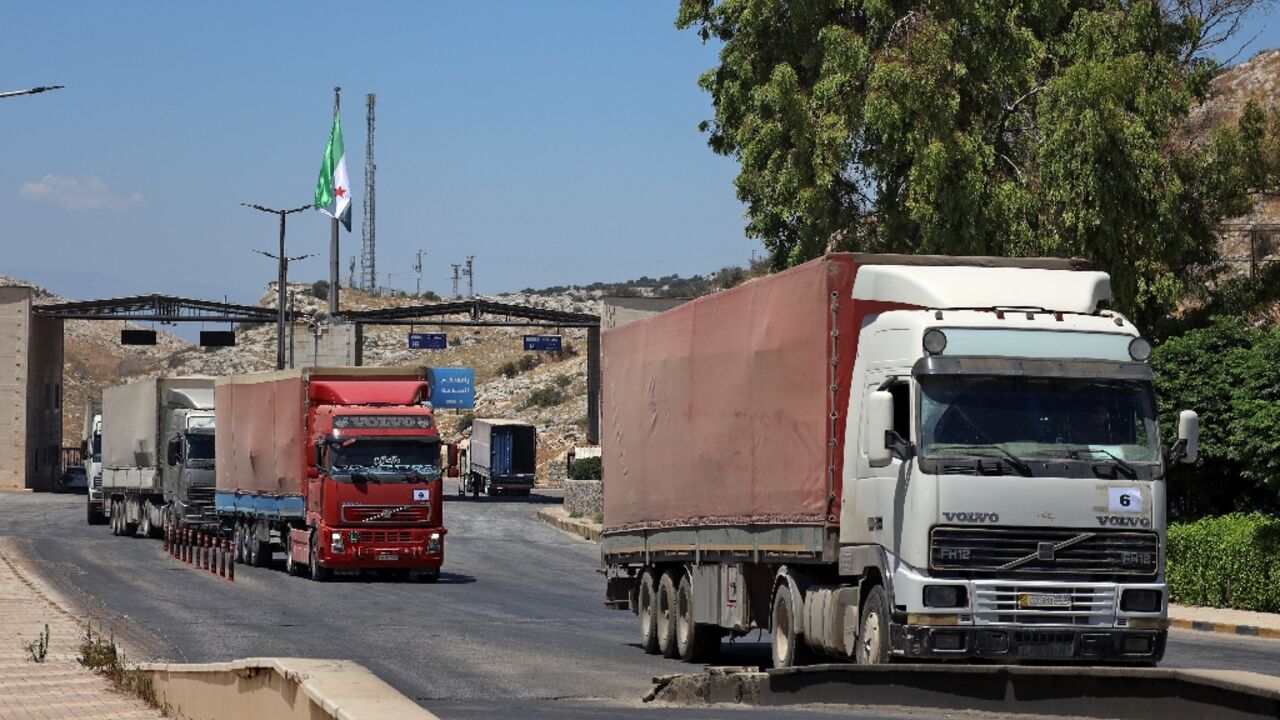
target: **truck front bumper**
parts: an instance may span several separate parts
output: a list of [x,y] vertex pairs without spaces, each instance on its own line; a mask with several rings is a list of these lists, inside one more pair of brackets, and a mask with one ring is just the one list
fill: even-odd
[[[379,569],[439,569],[444,563],[444,537],[447,531],[443,528],[393,532],[325,528],[323,537],[327,538],[320,548],[320,561],[324,567],[336,570]],[[333,532],[342,535],[342,543],[336,546],[332,539]],[[388,539],[392,535],[407,535],[410,539],[403,541]]]
[[895,623],[890,626],[891,645],[894,656],[919,659],[971,659],[975,658],[1007,661],[1102,662],[1157,663],[1163,657],[1167,636],[1167,630],[1135,630],[1089,627],[1044,626],[1040,627],[991,625],[980,626],[936,626],[904,625]]

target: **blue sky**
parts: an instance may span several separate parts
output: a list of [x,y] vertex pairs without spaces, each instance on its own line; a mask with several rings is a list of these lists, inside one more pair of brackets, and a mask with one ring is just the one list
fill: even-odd
[[[251,251],[276,247],[275,218],[239,206],[240,201],[287,208],[310,202],[331,118],[333,85],[343,86],[343,123],[357,210],[352,234],[342,233],[344,280],[349,256],[358,254],[364,147],[364,94],[377,93],[379,283],[413,289],[412,255],[425,250],[424,289],[448,290],[449,264],[474,254],[478,293],[658,275],[703,273],[747,260],[759,244],[743,236],[742,207],[733,195],[734,162],[711,153],[696,125],[713,111],[695,79],[716,61],[715,48],[673,28],[676,2],[303,3],[170,3],[126,1],[6,4],[0,57],[0,91],[58,82],[66,90],[0,102],[0,216],[5,217],[0,273],[32,281],[73,298],[96,298],[151,291],[254,302],[275,274],[274,264]],[[327,278],[328,221],[316,211],[289,217],[289,253],[321,255],[293,266],[293,279]],[[1262,33],[1241,56],[1280,45],[1280,22],[1274,10],[1254,19],[1240,39]]]

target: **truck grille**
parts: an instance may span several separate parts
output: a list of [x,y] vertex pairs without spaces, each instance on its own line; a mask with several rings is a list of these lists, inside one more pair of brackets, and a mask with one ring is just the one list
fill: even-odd
[[405,543],[412,542],[413,536],[411,531],[370,531],[362,530],[359,534],[360,542],[367,543]]
[[[975,624],[982,624],[1100,625],[1111,625],[1114,620],[1116,590],[1114,585],[1078,585],[1066,586],[1031,583],[1018,585],[983,583],[973,583],[973,607]],[[1033,603],[1022,604],[1022,597],[1048,597],[1068,600],[1063,604],[1056,604],[1051,607],[1038,607]]]
[[995,528],[940,526],[933,529],[931,537],[930,565],[933,569],[1012,574],[1066,575],[1153,576],[1157,574],[1160,555],[1159,536],[1155,533],[1135,531],[1091,531],[1043,528]]
[[430,510],[429,506],[421,505],[347,505],[342,508],[342,521],[353,523],[395,523],[422,522],[429,519]]

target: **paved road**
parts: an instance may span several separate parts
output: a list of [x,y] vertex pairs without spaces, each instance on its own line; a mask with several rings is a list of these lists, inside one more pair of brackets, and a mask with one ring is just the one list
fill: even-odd
[[[597,546],[549,527],[534,518],[536,505],[556,498],[452,500],[446,505],[446,571],[437,585],[350,579],[321,584],[285,575],[281,570],[238,567],[234,585],[168,559],[157,541],[111,537],[106,527],[84,525],[83,497],[0,493],[0,536],[10,536],[45,577],[85,605],[150,658],[194,663],[252,656],[336,657],[354,660],[444,718],[521,717],[740,717],[755,712],[748,709],[687,709],[643,707],[636,701],[649,689],[651,676],[687,670],[690,666],[644,654],[635,643],[636,625],[632,614],[602,609],[603,585]],[[1175,631],[1170,642],[1166,665],[1244,669],[1280,675],[1280,642]],[[765,643],[741,642],[726,645],[715,665],[767,664],[769,651]],[[829,717],[835,709],[770,710],[769,717]],[[927,715],[878,709],[869,717],[902,718]]]

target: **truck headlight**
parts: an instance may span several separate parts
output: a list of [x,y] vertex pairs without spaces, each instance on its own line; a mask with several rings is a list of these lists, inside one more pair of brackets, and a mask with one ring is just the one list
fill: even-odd
[[964,587],[952,585],[930,585],[923,588],[923,602],[926,607],[935,607],[946,608],[959,607],[968,603]]
[[1162,591],[1153,589],[1129,589],[1123,591],[1121,599],[1121,610],[1128,612],[1157,612],[1161,609],[1162,599]]
[[427,554],[438,554],[441,552],[442,544],[442,539],[440,533],[434,531],[429,537],[427,544]]

